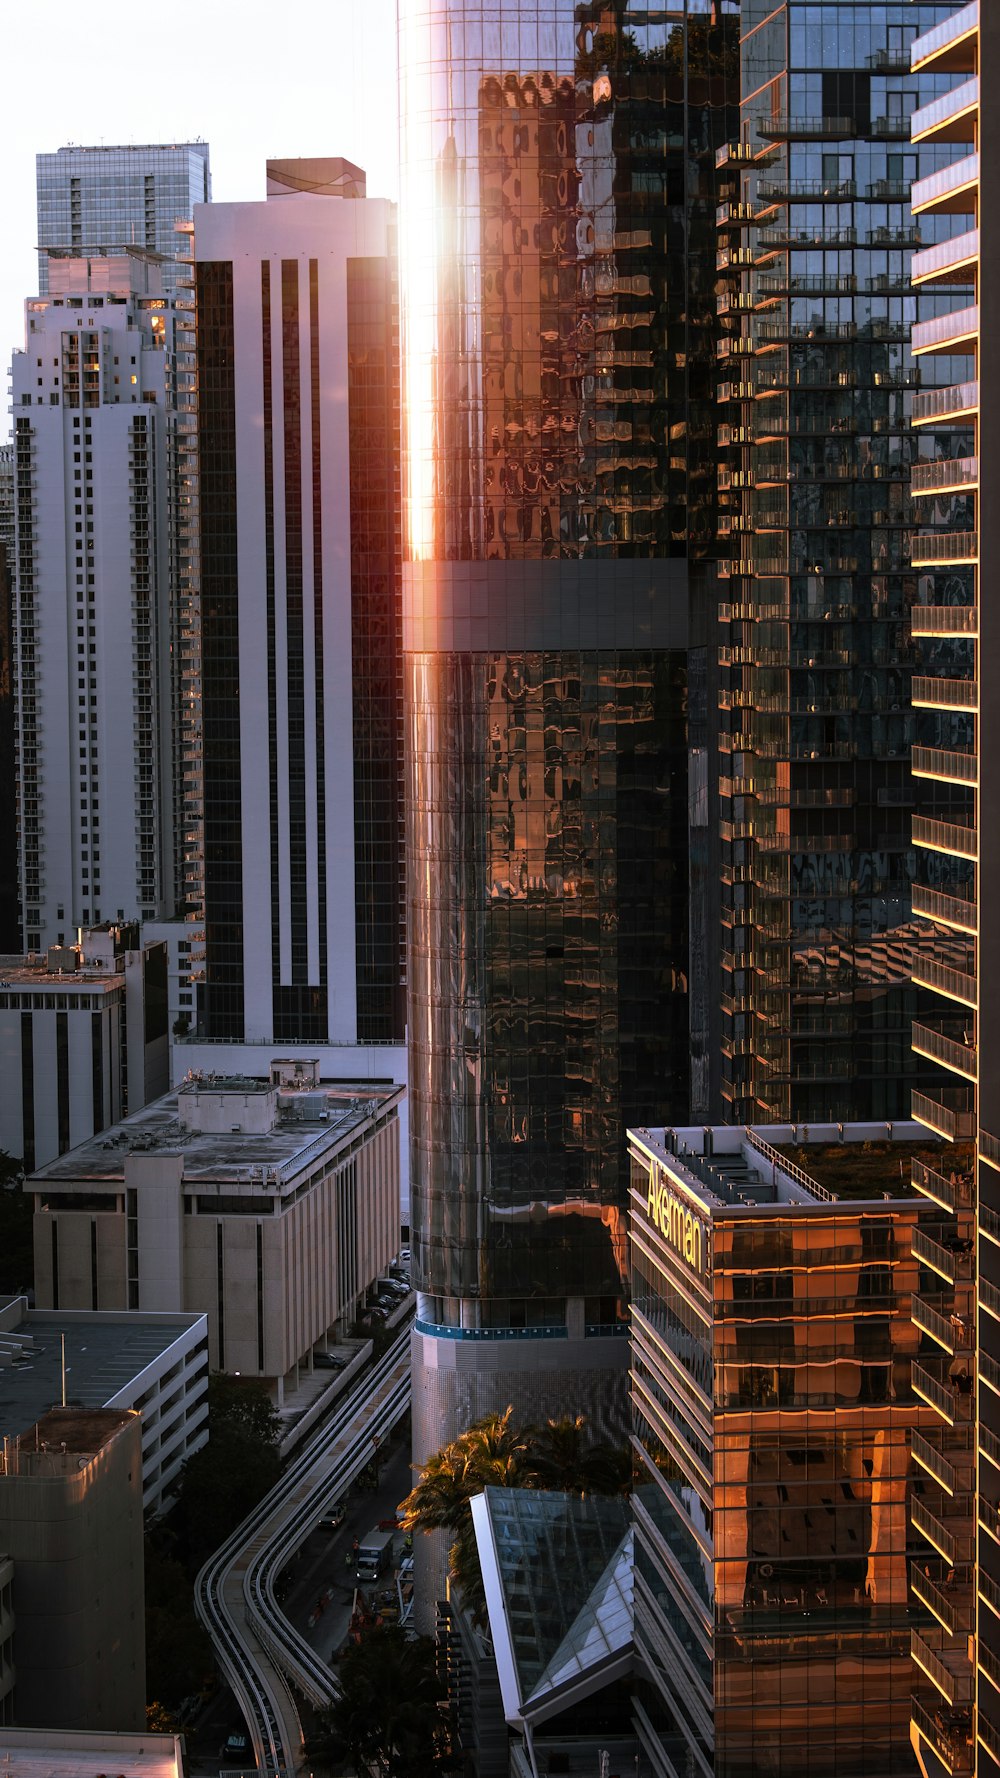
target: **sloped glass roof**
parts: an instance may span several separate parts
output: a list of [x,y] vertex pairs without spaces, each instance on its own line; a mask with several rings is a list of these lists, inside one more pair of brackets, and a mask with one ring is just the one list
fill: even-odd
[[632,1538],[628,1502],[622,1497],[584,1497],[553,1491],[489,1488],[484,1493],[493,1539],[476,1538],[484,1568],[494,1566],[501,1593],[522,1707],[526,1707],[606,1663],[629,1646],[633,1632]]

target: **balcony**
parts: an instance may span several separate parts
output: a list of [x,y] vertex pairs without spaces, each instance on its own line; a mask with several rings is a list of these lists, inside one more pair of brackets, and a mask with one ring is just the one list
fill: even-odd
[[947,1572],[940,1569],[937,1575],[928,1574],[915,1563],[912,1570],[911,1586],[914,1596],[931,1611],[940,1626],[952,1637],[957,1633],[966,1634],[973,1628],[973,1613],[970,1578],[966,1575],[948,1585],[946,1581]]
[[911,700],[914,707],[961,711],[978,711],[979,698],[978,681],[963,679],[959,680],[914,675],[911,688]]
[[979,0],[971,0],[968,4],[912,41],[910,50],[912,71],[943,72],[973,72],[977,66],[977,36],[979,24]]
[[978,75],[913,112],[911,119],[911,138],[913,142],[975,142],[980,92]]
[[845,117],[801,116],[781,117],[762,117],[757,120],[758,135],[766,141],[799,140],[843,140],[852,138],[858,133],[855,119]]
[[919,1736],[925,1741],[953,1778],[964,1778],[973,1771],[972,1713],[949,1712],[937,1707],[932,1711],[915,1695],[911,1700],[911,1721]]
[[[939,1553],[950,1564],[971,1562],[974,1544],[971,1528],[971,1497],[960,1497],[954,1501],[946,1500],[943,1509],[951,1518],[952,1506],[958,1508],[958,1520],[963,1529],[954,1529],[940,1516],[929,1507],[925,1498],[916,1495],[911,1502],[910,1520],[913,1526]],[[971,1403],[972,1395],[960,1395],[956,1398]],[[910,1368],[914,1371],[923,1368],[914,1361]]]
[[911,539],[911,562],[914,567],[933,567],[941,565],[973,565],[979,561],[979,536],[977,532],[958,532],[940,531],[929,533],[918,533]]
[[953,784],[978,785],[978,760],[976,754],[962,751],[914,746],[911,755],[911,765],[914,776]]
[[853,180],[794,180],[787,177],[771,176],[758,182],[757,195],[762,202],[840,202],[854,200],[857,196],[857,183]]
[[[973,1200],[973,1177],[971,1171],[961,1171],[956,1167],[952,1169],[949,1178],[922,1162],[913,1158],[911,1162],[911,1181],[915,1189],[942,1208],[955,1213],[971,1210]],[[971,1157],[966,1154],[962,1161]]]
[[980,155],[977,151],[915,182],[911,194],[911,206],[914,214],[974,213],[977,207],[980,172]]
[[945,1067],[971,1081],[977,1079],[977,1051],[973,1033],[966,1021],[951,1021],[933,1025],[916,1022],[912,1025],[911,1044],[915,1052],[941,1064]]
[[975,1095],[972,1087],[943,1087],[932,1093],[921,1093],[914,1090],[911,1094],[911,1116],[950,1141],[973,1140],[976,1129]]
[[917,393],[914,397],[911,421],[915,425],[972,419],[979,414],[979,384],[976,380]]
[[[914,1325],[931,1338],[951,1357],[969,1356],[974,1349],[972,1325],[963,1317],[951,1310],[951,1299],[938,1299],[940,1306],[923,1295],[915,1293],[911,1299],[911,1318]],[[950,1312],[942,1314],[942,1308]]]
[[978,1008],[978,983],[974,975],[917,954],[912,964],[912,978],[915,985],[925,987],[973,1010]]
[[958,492],[979,486],[979,459],[975,456],[931,461],[922,461],[914,464],[911,473],[911,493],[916,496]]
[[[916,1462],[950,1495],[967,1491],[974,1468],[974,1429],[970,1426],[964,1429],[953,1429],[947,1432],[940,1428],[935,1428],[932,1437],[915,1429],[911,1431],[911,1452]],[[947,1440],[944,1447],[937,1441]]]
[[978,829],[973,825],[914,815],[912,822],[912,838],[914,844],[925,849],[945,853],[975,862],[978,858]]
[[913,253],[910,268],[910,277],[913,284],[921,287],[936,283],[974,283],[979,263],[980,240],[978,227]]
[[971,353],[978,345],[980,321],[979,304],[974,304],[914,325],[912,330],[911,344],[914,354],[927,356],[936,354]]

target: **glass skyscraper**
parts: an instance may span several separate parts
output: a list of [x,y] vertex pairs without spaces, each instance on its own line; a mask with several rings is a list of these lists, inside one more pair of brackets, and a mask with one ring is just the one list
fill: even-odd
[[114,254],[130,247],[163,255],[164,291],[173,295],[178,279],[189,275],[172,264],[178,249],[174,223],[191,218],[195,204],[210,201],[209,144],[200,142],[178,144],[70,146],[36,156],[39,265],[39,295],[48,294],[48,252],[66,255],[75,253]]
[[[723,1110],[730,1119],[900,1118],[929,1068],[909,1055],[910,1020],[923,1004],[911,981],[912,954],[924,941],[912,918],[913,814],[910,608],[916,595],[911,539],[909,416],[919,375],[910,352],[912,249],[933,243],[948,223],[909,214],[911,185],[951,158],[947,147],[909,143],[909,114],[940,89],[941,75],[910,72],[910,40],[948,14],[947,3],[743,0],[741,138],[724,161],[719,220],[722,318],[719,442],[730,554],[720,623],[722,690]],[[946,284],[935,300],[951,305]]]
[[400,8],[402,107],[401,275],[406,413],[404,635],[408,706],[409,1013],[413,1264],[418,1295],[413,1444],[418,1458],[485,1410],[513,1403],[521,1416],[581,1407],[603,1425],[621,1416],[625,1359],[625,1124],[669,1102],[679,1113],[691,1100],[689,745],[706,727],[705,603],[715,536],[713,189],[716,151],[737,125],[738,21],[732,5],[644,8],[530,0],[494,18],[466,0],[404,0]]

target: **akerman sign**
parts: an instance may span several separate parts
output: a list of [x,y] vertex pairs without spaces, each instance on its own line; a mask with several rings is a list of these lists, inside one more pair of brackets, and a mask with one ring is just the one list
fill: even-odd
[[703,1239],[703,1226],[701,1220],[687,1210],[670,1189],[664,1172],[650,1170],[646,1211],[654,1225],[673,1249],[689,1264],[698,1271],[704,1270]]

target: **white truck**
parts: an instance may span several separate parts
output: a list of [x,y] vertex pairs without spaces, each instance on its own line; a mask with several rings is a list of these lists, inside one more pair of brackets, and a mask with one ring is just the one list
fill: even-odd
[[358,1583],[373,1583],[379,1579],[391,1562],[393,1547],[393,1533],[373,1528],[359,1544],[356,1559],[356,1579]]

